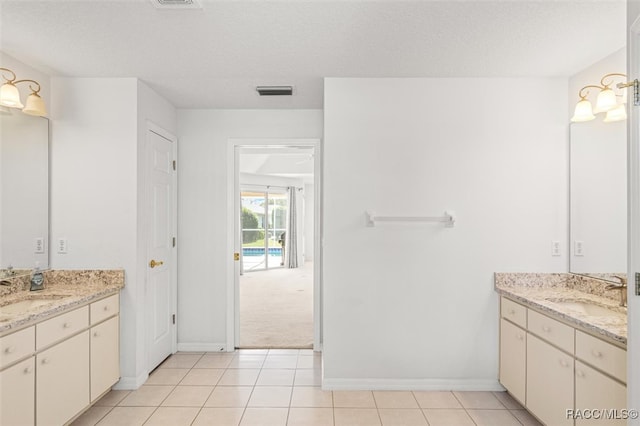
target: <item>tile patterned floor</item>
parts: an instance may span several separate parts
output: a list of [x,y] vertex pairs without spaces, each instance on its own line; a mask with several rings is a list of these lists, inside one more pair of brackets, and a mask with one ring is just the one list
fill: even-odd
[[96,425],[101,426],[153,426],[157,425],[186,426],[190,425],[225,426],[229,425],[254,426],[316,425],[339,426],[377,425],[384,426],[439,426],[443,425],[458,426],[529,426],[541,425],[505,392],[359,391],[322,391],[320,387],[321,375],[321,357],[310,350],[241,350],[234,353],[177,353],[166,360],[140,389],[133,391],[111,391],[74,422],[74,426]]

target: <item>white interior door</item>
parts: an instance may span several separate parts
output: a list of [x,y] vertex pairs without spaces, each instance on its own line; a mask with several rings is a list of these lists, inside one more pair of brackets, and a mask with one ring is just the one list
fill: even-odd
[[176,292],[175,223],[176,219],[175,210],[175,142],[153,130],[149,129],[147,133],[147,202],[148,206],[147,235],[147,297],[148,371],[150,371],[162,362],[166,357],[175,352],[176,341],[175,332]]

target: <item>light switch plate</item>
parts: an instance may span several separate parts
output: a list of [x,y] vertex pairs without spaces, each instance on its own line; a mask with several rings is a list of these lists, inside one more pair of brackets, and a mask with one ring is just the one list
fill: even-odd
[[67,239],[65,238],[59,238],[58,241],[57,248],[57,252],[60,254],[66,254],[67,252]]

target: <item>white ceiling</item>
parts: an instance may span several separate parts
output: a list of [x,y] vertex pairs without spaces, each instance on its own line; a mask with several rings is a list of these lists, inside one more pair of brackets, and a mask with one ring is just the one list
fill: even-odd
[[[223,1],[201,0],[203,7],[197,10],[158,10],[149,0],[75,1],[0,0],[0,50],[51,75],[90,77],[139,77],[179,108],[323,108],[323,77],[489,77],[570,76],[625,45],[626,5],[625,0],[469,1],[243,1]],[[294,97],[257,97],[254,86],[271,84],[296,86]]]

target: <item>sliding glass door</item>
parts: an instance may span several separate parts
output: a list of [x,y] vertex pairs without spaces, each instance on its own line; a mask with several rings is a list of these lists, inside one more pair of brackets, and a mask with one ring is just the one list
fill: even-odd
[[250,186],[241,191],[242,256],[243,272],[269,269],[283,266],[284,258],[282,239],[286,228],[287,206],[287,197],[286,188],[282,188]]

